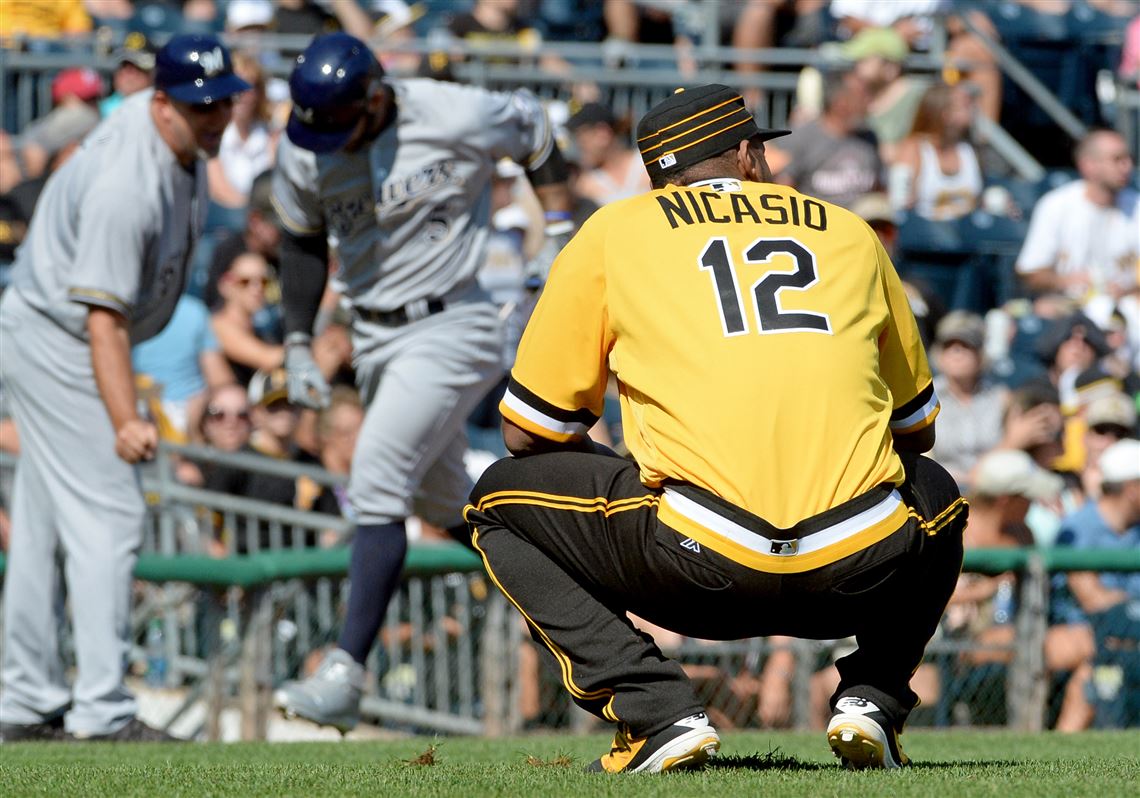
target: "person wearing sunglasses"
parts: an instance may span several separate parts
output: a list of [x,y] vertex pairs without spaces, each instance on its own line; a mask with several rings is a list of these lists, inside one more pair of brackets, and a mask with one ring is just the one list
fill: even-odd
[[[250,87],[234,73],[229,50],[213,35],[173,36],[156,57],[154,89],[136,93],[87,137],[81,150],[48,180],[14,267],[13,282],[0,303],[0,375],[11,398],[22,449],[16,477],[9,562],[5,584],[0,695],[0,739],[170,740],[170,736],[138,720],[138,703],[123,681],[130,641],[131,575],[143,537],[145,506],[136,465],[154,456],[158,440],[156,426],[139,416],[130,356],[132,345],[151,338],[168,324],[186,282],[189,257],[205,223],[206,199],[205,159],[216,155],[232,112],[232,96]],[[61,582],[57,576],[60,553],[72,614],[78,667],[73,684],[66,682],[58,637]]]

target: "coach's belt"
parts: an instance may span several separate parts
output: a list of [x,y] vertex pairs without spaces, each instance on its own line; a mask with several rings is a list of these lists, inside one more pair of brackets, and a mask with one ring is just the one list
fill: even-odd
[[787,532],[794,532],[786,537],[767,535],[745,525],[707,501],[694,500],[692,490],[665,486],[658,514],[659,520],[680,533],[744,565],[761,570],[781,572],[797,572],[825,565],[883,539],[901,527],[907,521],[908,511],[897,489],[880,489],[826,513]]
[[400,326],[442,312],[447,307],[443,299],[421,299],[409,303],[401,307],[386,311],[361,308],[354,308],[354,314],[360,321],[386,326]]

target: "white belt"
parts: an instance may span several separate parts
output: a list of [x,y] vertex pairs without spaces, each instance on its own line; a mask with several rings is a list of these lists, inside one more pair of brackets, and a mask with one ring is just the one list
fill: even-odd
[[878,503],[848,518],[813,532],[803,538],[774,539],[763,536],[708,508],[688,498],[671,488],[665,487],[662,499],[677,514],[742,547],[762,555],[794,556],[815,552],[842,541],[863,531],[888,518],[903,503],[900,495],[896,489]]

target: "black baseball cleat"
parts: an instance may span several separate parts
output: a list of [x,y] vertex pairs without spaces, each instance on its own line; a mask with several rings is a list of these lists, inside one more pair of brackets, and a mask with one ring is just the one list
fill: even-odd
[[833,712],[827,730],[828,742],[835,756],[849,769],[857,770],[870,769],[898,769],[911,763],[902,750],[898,738],[899,730],[891,717],[870,700],[855,696],[846,696],[839,699]]
[[78,742],[185,742],[180,738],[176,737],[162,730],[150,726],[137,718],[133,718],[124,726],[112,732],[106,734],[82,736],[74,734],[73,739]]
[[63,717],[59,716],[47,722],[27,724],[0,723],[0,743],[63,741],[67,739],[63,724]]
[[702,712],[681,719],[654,735],[638,738],[631,735],[625,724],[619,724],[610,752],[586,766],[587,772],[633,772],[654,773],[701,767],[720,750],[720,737],[710,724],[706,714]]

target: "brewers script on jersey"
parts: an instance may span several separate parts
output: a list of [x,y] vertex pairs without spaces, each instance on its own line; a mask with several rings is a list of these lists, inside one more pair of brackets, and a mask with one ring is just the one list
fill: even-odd
[[[623,431],[646,486],[660,486],[674,479],[699,486],[783,529],[888,483],[901,484],[904,474],[890,434],[925,427],[937,411],[930,375],[901,282],[875,235],[851,213],[774,184],[720,180],[666,188],[607,206],[593,216],[560,255],[522,342],[502,411],[505,417],[537,436],[562,440],[585,432],[601,413],[608,369],[616,375],[622,395]],[[666,490],[659,519],[695,539],[744,562],[754,556],[700,523],[700,511]],[[862,521],[867,529],[827,555],[833,560],[899,529],[907,514],[896,494]],[[580,329],[579,345],[567,351],[559,329]],[[830,385],[829,391],[797,389],[792,374],[811,386]],[[700,445],[684,421],[701,418]],[[624,334],[614,335],[609,320],[622,319]],[[764,442],[781,456],[768,456],[755,442]],[[775,556],[762,567],[786,568]],[[796,561],[797,568],[822,564]]]
[[283,138],[273,196],[284,223],[298,235],[327,230],[336,236],[346,294],[358,308],[389,310],[428,296],[444,298],[454,289],[467,290],[482,262],[490,215],[490,177],[496,160],[506,156],[522,164],[541,163],[549,154],[553,139],[544,112],[535,98],[525,92],[502,94],[433,81],[416,79],[403,81],[391,80],[398,106],[397,120],[369,146],[356,153],[314,155]]

